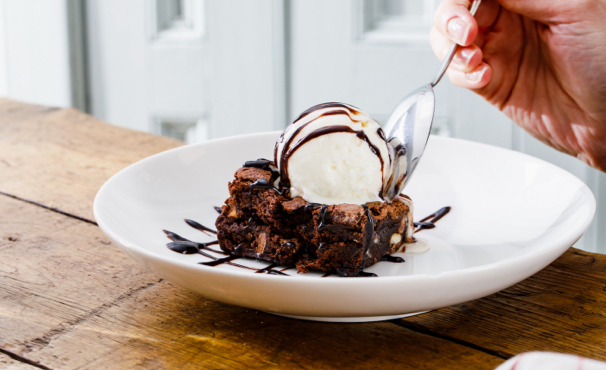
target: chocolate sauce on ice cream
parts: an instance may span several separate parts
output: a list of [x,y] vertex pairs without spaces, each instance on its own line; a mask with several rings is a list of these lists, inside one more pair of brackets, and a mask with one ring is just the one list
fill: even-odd
[[302,113],[292,124],[287,127],[276,143],[274,150],[274,160],[279,172],[279,187],[292,197],[300,196],[310,202],[328,204],[338,204],[342,203],[359,204],[375,201],[383,201],[384,188],[391,175],[391,149],[379,124],[367,115],[355,107],[341,103],[325,103],[313,107]]

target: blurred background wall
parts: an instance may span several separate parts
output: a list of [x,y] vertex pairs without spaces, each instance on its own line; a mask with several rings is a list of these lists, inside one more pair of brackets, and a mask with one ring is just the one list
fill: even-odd
[[[0,95],[37,104],[77,108],[115,125],[172,137],[192,143],[230,135],[281,129],[308,107],[324,101],[343,101],[359,107],[381,122],[385,121],[394,106],[409,92],[432,79],[439,65],[428,44],[428,34],[438,0],[61,0],[0,0]],[[560,166],[583,180],[595,194],[598,202],[598,213],[591,228],[576,246],[591,251],[606,252],[606,175],[544,145],[525,133],[497,110],[472,93],[456,87],[445,80],[437,88],[434,134],[477,141],[527,153]]]

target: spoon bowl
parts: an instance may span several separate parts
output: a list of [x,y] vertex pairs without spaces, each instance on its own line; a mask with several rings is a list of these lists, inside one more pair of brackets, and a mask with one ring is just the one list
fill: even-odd
[[405,97],[396,107],[389,118],[384,130],[392,149],[393,167],[393,174],[386,188],[385,196],[390,200],[396,197],[407,184],[423,153],[431,131],[435,107],[435,96],[431,84],[422,86]]

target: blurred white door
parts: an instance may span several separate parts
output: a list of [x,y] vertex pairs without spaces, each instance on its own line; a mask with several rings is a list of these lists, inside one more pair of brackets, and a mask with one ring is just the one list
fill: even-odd
[[77,36],[72,38],[68,26],[69,12],[64,0],[47,0],[42,2],[35,0],[0,0],[0,95],[25,102],[50,106],[66,107],[73,106],[80,108],[84,107],[81,91],[73,88],[81,78],[83,71],[79,68],[77,56],[70,58],[70,47],[73,42],[77,42]]
[[[283,77],[283,41],[277,40],[275,35],[283,35],[282,2],[267,0],[243,1],[224,0],[218,1],[190,0],[86,0],[86,13],[90,91],[90,109],[92,114],[111,123],[130,128],[170,136],[192,142],[218,137],[279,128],[285,120],[285,99]],[[276,43],[280,44],[280,52],[273,51]]]

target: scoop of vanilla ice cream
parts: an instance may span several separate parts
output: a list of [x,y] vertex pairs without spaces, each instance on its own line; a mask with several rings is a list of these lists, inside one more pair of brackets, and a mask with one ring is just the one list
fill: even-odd
[[382,201],[384,183],[391,175],[391,157],[389,148],[380,125],[366,114],[352,106],[339,103],[326,103],[311,108],[306,111],[285,130],[276,144],[275,161],[280,171],[280,186],[289,188],[291,197],[300,196],[308,202],[326,204],[363,204],[374,201]]

